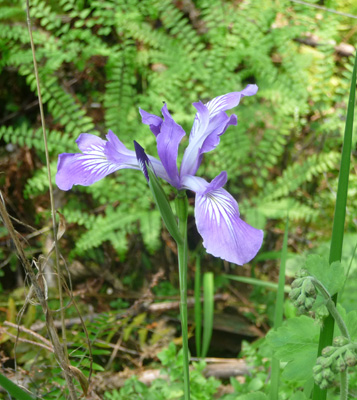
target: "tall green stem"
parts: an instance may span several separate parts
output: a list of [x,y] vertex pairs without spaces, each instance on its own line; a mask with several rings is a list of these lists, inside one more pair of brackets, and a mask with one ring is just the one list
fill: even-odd
[[347,371],[344,371],[340,373],[340,400],[348,400],[348,375]]
[[[349,176],[352,139],[354,112],[355,98],[357,52],[356,55],[352,76],[350,92],[345,129],[341,160],[340,172],[339,177],[333,225],[329,261],[330,263],[341,260],[344,231]],[[332,344],[334,328],[334,319],[330,314],[326,319],[320,334],[318,353],[319,356],[323,348]],[[313,400],[326,400],[327,391],[320,389],[316,384],[313,393]],[[331,298],[336,305],[337,300],[337,294]]]
[[[278,329],[282,324],[283,318],[284,298],[285,276],[286,262],[287,256],[288,236],[288,232],[289,222],[287,217],[285,228],[281,257],[279,276],[278,292],[277,292],[275,312],[274,323],[274,330]],[[273,356],[272,359],[271,373],[270,400],[278,400],[279,389],[280,367],[280,362],[277,358]]]
[[180,311],[181,317],[182,337],[184,380],[184,400],[190,400],[189,364],[188,335],[187,310],[187,267],[188,257],[187,234],[188,200],[185,191],[180,191],[176,199],[176,206],[180,232],[183,238],[183,243],[181,244],[177,243],[178,251],[179,273],[180,295]]

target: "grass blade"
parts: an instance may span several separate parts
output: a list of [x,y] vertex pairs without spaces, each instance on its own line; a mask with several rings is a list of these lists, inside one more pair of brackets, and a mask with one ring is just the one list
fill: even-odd
[[201,357],[201,346],[202,324],[202,317],[201,312],[202,314],[201,299],[201,281],[200,262],[200,258],[201,257],[197,256],[196,261],[195,278],[194,291],[195,303],[194,307],[195,323],[195,335],[196,351],[197,357]]
[[[285,277],[285,271],[287,255],[288,229],[289,224],[287,218],[286,224],[281,255],[281,259],[279,275],[278,291],[277,293],[275,310],[274,323],[274,329],[278,329],[282,325],[283,317],[284,299]],[[271,380],[270,395],[270,400],[278,400],[279,387],[280,367],[280,361],[273,356],[272,359]]]
[[[352,75],[351,84],[346,121],[343,144],[339,177],[334,218],[329,259],[330,263],[341,260],[343,242],[345,218],[346,211],[348,187],[350,164],[352,141],[354,113],[355,101],[357,52]],[[318,354],[319,356],[324,347],[331,345],[333,337],[334,327],[334,320],[330,314],[324,321],[324,326],[321,331],[320,336]],[[327,391],[320,389],[316,384],[313,393],[313,400],[326,400]],[[334,302],[337,303],[337,293],[333,298]]]
[[204,303],[203,307],[204,311],[204,326],[202,344],[202,357],[206,357],[209,347],[212,335],[213,329],[214,302],[214,278],[213,273],[209,272],[204,274],[203,281],[203,291]]
[[[239,276],[224,274],[223,277],[234,280],[244,283],[263,287],[270,290],[278,290],[279,286],[278,284],[273,282],[265,281],[259,279],[247,277]],[[290,286],[288,285],[284,285],[284,292],[288,293],[290,290]]]
[[0,374],[0,386],[1,386],[13,397],[18,400],[33,400],[35,399],[17,385],[10,380],[6,377],[4,375]]

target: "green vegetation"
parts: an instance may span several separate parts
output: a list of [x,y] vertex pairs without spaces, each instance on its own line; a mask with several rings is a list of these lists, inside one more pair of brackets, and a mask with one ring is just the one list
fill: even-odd
[[[327,399],[338,399],[349,375],[351,398],[357,394],[356,349],[357,317],[354,299],[357,282],[356,244],[357,172],[355,161],[343,165],[349,180],[345,225],[342,215],[338,241],[342,255],[326,260],[330,246],[345,125],[357,35],[356,19],[286,0],[196,1],[156,0],[30,0],[31,14],[45,113],[53,181],[59,153],[77,151],[75,140],[83,132],[104,136],[110,128],[130,150],[135,138],[151,154],[156,154],[156,140],[139,116],[139,108],[158,115],[164,101],[177,122],[189,133],[195,113],[191,103],[242,89],[251,82],[260,87],[257,96],[244,98],[236,111],[239,125],[230,127],[221,138],[221,145],[204,160],[199,173],[209,180],[225,169],[229,176],[227,188],[238,201],[243,219],[266,232],[263,247],[256,259],[244,267],[235,267],[202,252],[202,246],[193,223],[193,199],[189,197],[188,244],[191,256],[188,262],[188,297],[193,297],[195,288],[196,310],[188,315],[189,337],[198,332],[197,351],[210,357],[217,330],[214,319],[227,311],[245,316],[237,337],[239,348],[230,357],[242,356],[251,370],[239,379],[206,377],[205,361],[194,362],[190,376],[191,400],[263,400],[277,390],[281,400],[306,400],[312,397],[314,381],[322,387],[313,399],[323,399],[324,386],[330,386]],[[55,188],[55,204],[67,222],[60,246],[66,281],[65,315],[69,356],[77,391],[109,400],[146,400],[179,399],[183,397],[182,354],[178,320],[179,280],[176,245],[166,229],[145,179],[132,170],[117,172],[89,187],[77,186],[67,193]],[[43,272],[44,258],[51,253],[50,215],[46,162],[38,108],[37,91],[24,5],[21,0],[0,0],[0,191],[33,268],[46,291],[48,303],[55,320],[59,320],[60,301],[53,281],[57,273],[50,260]],[[31,396],[50,400],[67,398],[66,385],[45,328],[45,318],[30,290],[6,228],[0,226],[0,321],[9,321],[0,327],[0,372],[30,391]],[[279,313],[284,312],[284,322],[272,330],[280,263],[287,216],[289,221],[286,261],[286,276],[298,275],[287,298],[283,299],[283,276],[279,281]],[[329,313],[339,322],[334,336],[342,336],[316,362],[321,324]],[[357,5],[351,0],[308,0],[314,4],[357,16]],[[127,371],[139,372],[149,367],[162,370],[149,387]],[[201,282],[194,282],[196,259],[200,266],[204,289],[203,319],[198,304]],[[357,130],[351,126],[352,158],[356,156]],[[274,391],[270,387],[271,355],[274,354]],[[17,341],[16,321],[24,328]],[[220,302],[212,303],[214,293],[222,295]],[[194,329],[195,321],[203,321],[201,342],[201,327]],[[340,293],[335,309],[331,297]],[[265,336],[250,344],[243,340]],[[355,111],[351,103],[348,123]],[[190,351],[195,352],[195,340],[191,340]],[[256,329],[252,337],[247,326]],[[166,185],[169,203],[173,200]]]

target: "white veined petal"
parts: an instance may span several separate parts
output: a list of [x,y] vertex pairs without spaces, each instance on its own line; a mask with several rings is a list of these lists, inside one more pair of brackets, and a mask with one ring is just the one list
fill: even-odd
[[224,189],[220,188],[204,194],[197,193],[196,198],[195,213],[197,228],[203,239],[203,244],[208,253],[239,265],[249,262],[256,255],[262,244],[263,236],[263,232],[250,226],[239,217],[238,205],[232,196]]

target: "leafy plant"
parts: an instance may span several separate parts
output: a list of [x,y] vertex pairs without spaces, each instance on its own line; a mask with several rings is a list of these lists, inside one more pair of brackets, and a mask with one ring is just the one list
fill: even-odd
[[[158,356],[161,362],[162,366],[161,370],[162,378],[155,379],[149,387],[142,383],[134,376],[126,381],[124,386],[120,391],[106,392],[105,399],[112,400],[127,400],[136,399],[140,397],[149,400],[180,399],[183,395],[182,369],[183,361],[182,350],[178,354],[174,344],[172,342],[168,348],[162,351]],[[194,363],[194,368],[191,372],[190,376],[191,398],[194,400],[211,400],[219,385],[219,381],[212,377],[206,379],[202,373],[205,366],[204,362]]]

